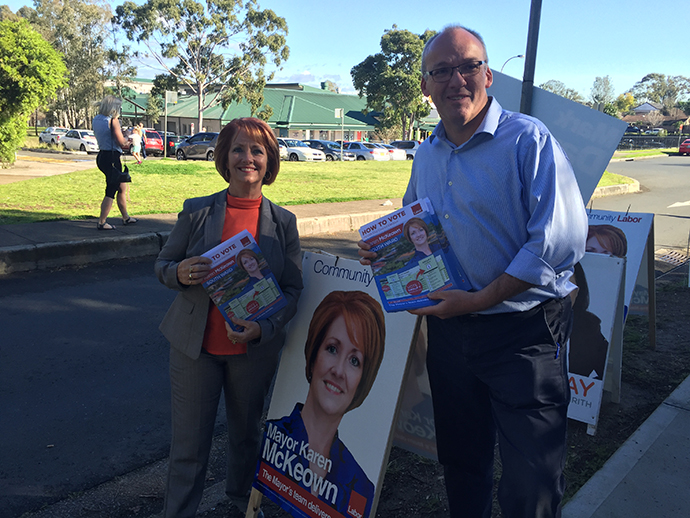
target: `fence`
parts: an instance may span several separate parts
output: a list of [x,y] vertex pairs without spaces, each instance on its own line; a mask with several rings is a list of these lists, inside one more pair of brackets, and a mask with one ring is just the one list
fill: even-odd
[[617,150],[621,151],[628,150],[646,149],[669,148],[677,148],[683,140],[690,137],[690,135],[684,134],[686,135],[674,135],[663,137],[656,135],[624,135],[618,145]]

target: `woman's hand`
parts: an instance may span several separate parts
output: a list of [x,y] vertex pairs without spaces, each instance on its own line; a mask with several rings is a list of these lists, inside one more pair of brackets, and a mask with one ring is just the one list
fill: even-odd
[[234,331],[227,322],[225,323],[228,339],[235,343],[248,343],[261,337],[261,330],[260,325],[256,322],[243,320],[232,316],[231,319],[234,324],[243,328],[241,331]]
[[371,245],[363,240],[361,240],[357,243],[359,248],[358,253],[360,257],[360,264],[365,265],[370,265],[372,260],[374,260],[378,255],[374,252],[370,252]]
[[177,267],[177,279],[180,284],[187,285],[201,284],[210,272],[210,263],[212,262],[210,258],[199,256],[195,256],[182,260]]

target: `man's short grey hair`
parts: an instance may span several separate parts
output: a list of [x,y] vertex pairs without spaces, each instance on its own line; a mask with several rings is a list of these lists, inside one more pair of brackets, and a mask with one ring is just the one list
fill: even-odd
[[122,103],[121,99],[111,95],[106,95],[102,100],[99,105],[99,113],[107,117],[116,118],[118,117]]
[[426,43],[423,50],[421,67],[422,75],[426,75],[428,71],[426,67],[426,58],[432,43],[438,36],[452,30],[463,30],[469,33],[473,36],[480,42],[484,52],[484,60],[488,63],[488,56],[485,43],[482,37],[478,32],[458,24],[450,25],[443,28],[442,31],[431,37]]

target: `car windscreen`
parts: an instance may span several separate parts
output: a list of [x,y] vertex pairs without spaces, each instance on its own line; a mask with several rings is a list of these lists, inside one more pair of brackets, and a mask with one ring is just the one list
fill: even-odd
[[325,146],[331,149],[338,150],[340,150],[340,145],[334,142],[326,141],[323,142]]
[[285,141],[288,147],[309,147],[308,145],[301,141],[292,139],[285,140]]

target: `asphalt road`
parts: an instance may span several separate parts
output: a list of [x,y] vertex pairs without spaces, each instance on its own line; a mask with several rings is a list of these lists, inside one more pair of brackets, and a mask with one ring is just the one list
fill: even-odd
[[642,193],[613,196],[594,199],[591,205],[595,209],[624,212],[655,213],[655,248],[687,250],[690,227],[690,156],[668,156],[667,157],[610,163],[607,168],[609,172],[630,177],[640,181]]
[[175,294],[157,282],[152,270],[152,258],[145,260],[106,263],[78,269],[16,274],[0,280],[0,438],[0,516],[9,517],[65,497],[68,493],[85,489],[163,457],[167,454],[170,435],[170,404],[168,374],[168,344],[156,328]]

